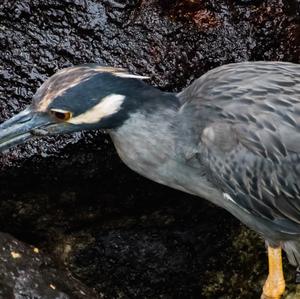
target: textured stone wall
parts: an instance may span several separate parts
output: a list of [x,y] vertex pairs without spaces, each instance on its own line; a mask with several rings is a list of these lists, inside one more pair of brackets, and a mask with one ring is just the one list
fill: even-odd
[[[58,264],[67,266],[73,274],[90,287],[96,289],[100,298],[218,298],[252,298],[260,294],[261,280],[265,274],[263,242],[224,211],[215,208],[203,201],[148,181],[129,170],[119,160],[109,139],[100,132],[87,132],[72,135],[47,138],[36,140],[0,155],[0,231],[8,232],[21,240],[39,247],[54,257]],[[282,60],[300,63],[300,4],[298,0],[282,1],[225,1],[111,0],[0,0],[0,122],[29,105],[34,93],[44,80],[61,68],[75,64],[94,62],[127,68],[130,72],[150,76],[150,84],[169,91],[179,91],[209,69],[226,63],[250,60]]]

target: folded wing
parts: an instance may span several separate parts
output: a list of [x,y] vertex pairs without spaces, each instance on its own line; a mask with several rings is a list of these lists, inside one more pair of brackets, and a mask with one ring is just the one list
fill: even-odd
[[177,123],[180,133],[177,144],[179,149],[179,153],[189,160],[193,167],[202,167],[206,172],[212,183],[231,195],[240,206],[250,212],[261,217],[277,221],[290,221],[300,224],[300,74],[300,65],[285,63],[256,62],[227,65],[207,73],[178,95],[183,103],[178,115]]

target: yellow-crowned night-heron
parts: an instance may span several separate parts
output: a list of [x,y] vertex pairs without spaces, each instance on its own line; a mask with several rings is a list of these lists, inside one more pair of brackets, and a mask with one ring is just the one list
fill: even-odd
[[251,62],[225,65],[208,72],[179,94],[163,92],[142,82],[143,77],[128,74],[124,70],[96,65],[85,65],[64,69],[55,74],[40,87],[34,97],[32,103],[27,109],[0,125],[0,151],[34,137],[82,130],[107,129],[122,160],[135,171],[155,181],[204,198],[227,210],[251,228],[260,233],[267,241],[269,260],[269,274],[263,289],[263,298],[280,298],[285,288],[281,257],[281,247],[285,250],[291,263],[298,266],[300,259],[300,65],[280,62]]

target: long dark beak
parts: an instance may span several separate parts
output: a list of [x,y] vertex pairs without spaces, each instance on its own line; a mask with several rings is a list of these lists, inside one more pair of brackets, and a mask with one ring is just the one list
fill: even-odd
[[0,125],[0,153],[9,148],[15,145],[23,143],[28,140],[36,136],[47,135],[47,131],[42,129],[51,123],[51,119],[47,114],[43,113],[34,112],[29,108],[26,109]]

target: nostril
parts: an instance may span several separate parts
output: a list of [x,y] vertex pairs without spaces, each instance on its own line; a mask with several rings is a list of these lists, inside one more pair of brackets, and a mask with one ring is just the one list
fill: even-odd
[[33,115],[29,114],[30,115],[26,115],[18,120],[18,123],[22,124],[23,123],[30,121],[32,119]]

